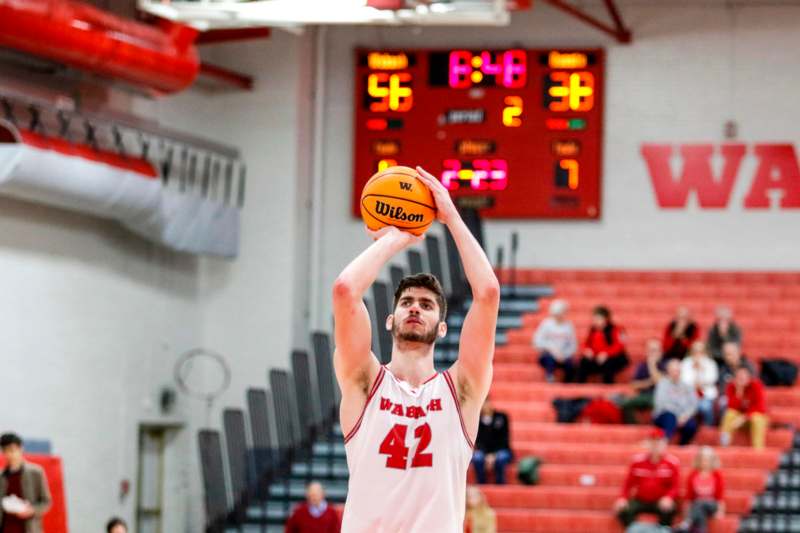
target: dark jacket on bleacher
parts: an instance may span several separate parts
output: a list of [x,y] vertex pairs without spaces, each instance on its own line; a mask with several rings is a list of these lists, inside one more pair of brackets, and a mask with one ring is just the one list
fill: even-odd
[[507,414],[498,411],[494,411],[491,421],[487,424],[481,416],[478,432],[475,444],[475,449],[487,453],[495,453],[500,450],[510,450],[509,435],[509,424]]

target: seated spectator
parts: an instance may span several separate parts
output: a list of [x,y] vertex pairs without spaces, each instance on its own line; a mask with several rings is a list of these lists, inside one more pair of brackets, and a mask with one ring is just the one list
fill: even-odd
[[740,345],[735,342],[726,342],[723,346],[723,359],[722,363],[719,367],[719,392],[724,394],[727,383],[733,379],[736,369],[743,365],[747,366],[755,376],[755,366],[741,351]]
[[701,341],[696,341],[691,348],[690,356],[681,361],[681,380],[695,391],[698,398],[698,409],[705,424],[710,426],[714,425],[714,403],[718,395],[717,385],[718,379],[718,371],[717,364],[706,353],[705,344]]
[[549,311],[550,316],[544,319],[537,328],[533,341],[534,346],[539,352],[539,362],[545,371],[548,383],[554,381],[554,374],[556,369],[563,369],[564,382],[570,383],[573,377],[574,363],[573,358],[577,348],[576,334],[572,322],[564,318],[569,306],[565,300],[556,299],[550,304]]
[[610,310],[603,306],[598,306],[593,310],[592,325],[582,348],[582,356],[578,369],[578,379],[579,383],[585,383],[588,377],[596,374],[600,374],[604,383],[613,383],[616,375],[628,365],[628,358],[626,354],[621,328],[612,323]]
[[285,533],[340,533],[341,525],[340,517],[333,507],[327,504],[323,487],[319,482],[313,481],[308,484],[306,492],[306,502],[299,504],[285,524]]
[[127,525],[125,521],[118,517],[114,517],[109,520],[106,526],[106,533],[127,533],[128,531]]
[[496,533],[496,513],[488,504],[483,494],[478,487],[474,486],[467,487],[466,504],[465,529],[465,533]]
[[737,368],[744,365],[750,368],[752,374],[756,375],[755,366],[741,351],[740,344],[733,342],[726,342],[723,346],[723,360],[719,368],[718,395],[718,405],[719,419],[721,420],[727,407],[727,403],[728,399],[726,395],[727,384],[732,381]]
[[723,348],[724,344],[731,342],[741,345],[742,341],[742,333],[740,327],[734,322],[731,309],[729,307],[721,306],[716,309],[716,318],[708,333],[707,344],[707,348],[711,356],[720,364],[723,357]]
[[640,513],[652,513],[657,515],[661,525],[670,526],[676,513],[676,500],[679,494],[679,486],[680,466],[677,458],[666,453],[667,442],[663,430],[653,427],[645,442],[647,451],[634,457],[626,477],[621,497],[615,501],[614,510],[622,524],[626,527],[633,523]]
[[720,444],[725,447],[731,443],[733,432],[749,424],[752,447],[758,449],[763,449],[765,445],[765,439],[768,426],[768,419],[766,415],[766,402],[764,385],[758,378],[754,377],[751,368],[743,364],[737,369],[734,378],[726,385],[727,409],[722,418],[720,426]]
[[666,359],[683,359],[688,352],[691,345],[696,341],[699,336],[699,328],[692,318],[689,310],[686,306],[682,306],[677,309],[675,318],[669,323],[664,333],[663,340],[663,357]]
[[697,409],[697,397],[693,389],[681,381],[681,362],[676,359],[670,359],[666,365],[666,376],[658,381],[655,390],[654,400],[653,421],[656,426],[664,430],[667,439],[671,439],[675,431],[679,432],[679,444],[684,445],[690,443],[699,428],[695,419]]
[[494,480],[496,484],[505,484],[505,471],[508,464],[512,461],[513,457],[509,442],[509,421],[506,414],[494,409],[488,397],[481,409],[478,433],[476,438],[472,461],[478,483],[484,485],[487,481],[486,470],[494,470]]
[[724,491],[724,483],[720,467],[719,459],[711,446],[702,446],[695,457],[692,471],[687,479],[686,502],[687,511],[685,520],[677,530],[692,533],[708,533],[708,521],[711,517],[722,518],[725,512]]
[[624,400],[621,405],[623,421],[627,424],[632,424],[636,423],[635,412],[645,410],[653,409],[653,398],[655,387],[662,374],[662,370],[659,366],[661,361],[662,353],[661,349],[662,345],[660,339],[652,338],[646,342],[645,350],[646,360],[638,364],[631,383],[635,396]]
[[39,466],[24,460],[23,450],[23,443],[20,437],[12,433],[7,433],[0,436],[0,448],[5,459],[7,465],[0,475],[0,500],[7,498],[15,501],[14,510],[0,511],[0,531],[7,533],[11,532],[42,533],[42,517],[51,507],[51,495],[44,470]]

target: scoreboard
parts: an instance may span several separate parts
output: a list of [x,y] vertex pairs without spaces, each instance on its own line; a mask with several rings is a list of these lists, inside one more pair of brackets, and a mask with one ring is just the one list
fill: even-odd
[[360,193],[367,180],[376,172],[392,165],[421,166],[438,177],[458,204],[480,208],[482,216],[493,218],[544,218],[595,219],[600,217],[604,57],[603,50],[511,49],[393,50],[356,49],[353,214],[358,217]]

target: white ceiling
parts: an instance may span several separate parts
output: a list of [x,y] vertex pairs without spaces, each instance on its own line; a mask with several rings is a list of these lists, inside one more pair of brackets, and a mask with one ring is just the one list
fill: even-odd
[[259,0],[253,1],[219,0],[180,1],[164,0],[139,0],[140,9],[160,17],[188,23],[202,30],[214,28],[250,26],[254,25],[290,28],[300,28],[305,25],[328,24],[440,25],[508,25],[510,18],[507,0],[405,0],[408,8],[395,11],[367,7],[367,0]]

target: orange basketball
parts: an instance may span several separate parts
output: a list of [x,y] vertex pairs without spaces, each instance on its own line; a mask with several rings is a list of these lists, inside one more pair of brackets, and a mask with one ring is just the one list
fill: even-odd
[[361,215],[368,228],[375,231],[386,226],[393,226],[416,235],[422,235],[436,218],[435,203],[432,194],[425,184],[418,178],[416,170],[403,166],[393,166],[374,174],[363,188],[361,196]]

